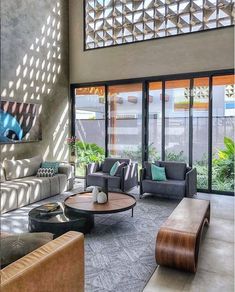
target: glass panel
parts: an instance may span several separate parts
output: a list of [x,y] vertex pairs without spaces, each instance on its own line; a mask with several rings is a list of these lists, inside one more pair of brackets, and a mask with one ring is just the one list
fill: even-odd
[[212,174],[212,190],[227,191],[233,192],[234,188],[234,122],[235,108],[234,85],[234,75],[228,75],[226,76],[218,76],[213,78],[213,90],[212,94],[213,102],[213,126],[212,130],[213,138],[213,147]]
[[130,158],[134,161],[138,162],[140,167],[142,160],[142,149],[141,145],[142,141],[142,84],[130,84],[126,85],[109,86],[108,90],[109,113],[108,136],[109,141],[108,146],[109,156],[114,157]]
[[209,97],[209,78],[197,78],[193,80],[193,105],[192,109],[193,117],[193,166],[197,168],[197,187],[201,189],[208,189],[208,119]]
[[152,82],[150,83],[149,84],[149,117],[149,143],[148,147],[149,155],[149,161],[161,160],[161,145],[162,141],[161,137],[162,133],[162,82]]
[[189,102],[190,80],[176,80],[172,81],[166,81],[165,100],[165,159],[169,161],[183,161],[188,162],[188,156],[189,134]]
[[[84,164],[95,161],[99,161],[104,158],[105,150],[105,86],[99,87],[93,87],[79,88],[75,89],[75,135],[78,140],[83,142],[83,144],[78,143],[76,148],[77,156],[78,163],[76,169],[76,176],[84,176]],[[98,148],[90,144],[97,144]]]

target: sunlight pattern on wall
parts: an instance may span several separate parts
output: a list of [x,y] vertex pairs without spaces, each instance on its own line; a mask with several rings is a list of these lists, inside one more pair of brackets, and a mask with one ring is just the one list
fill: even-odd
[[[48,118],[47,122],[44,121],[44,125],[47,125],[49,129],[42,128],[44,137],[43,148],[39,147],[43,153],[39,153],[46,159],[48,155],[54,159],[60,159],[68,155],[68,151],[64,144],[68,133],[68,96],[64,95],[65,105],[60,108],[58,104],[54,112],[48,114],[48,111],[54,106],[51,104],[58,86],[63,86],[56,83],[61,82],[59,78],[62,73],[62,31],[61,22],[62,16],[61,5],[62,1],[57,0],[53,6],[52,11],[48,10],[48,16],[41,21],[42,25],[38,35],[29,46],[22,58],[20,62],[16,65],[14,77],[8,82],[8,86],[2,87],[1,94],[1,100],[11,102],[16,104],[19,103],[38,104],[43,115],[43,119]],[[4,152],[8,158],[15,158],[16,147],[20,147],[20,145],[11,144],[13,145],[2,145],[1,148],[3,155],[2,159],[4,159]],[[57,111],[58,114],[53,121],[50,121],[53,114],[54,116]],[[62,147],[58,146],[62,143]],[[37,147],[37,144],[32,147]]]

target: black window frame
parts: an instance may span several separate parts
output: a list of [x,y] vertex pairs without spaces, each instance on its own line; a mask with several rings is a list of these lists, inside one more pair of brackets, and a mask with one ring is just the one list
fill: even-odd
[[71,106],[71,135],[75,137],[75,89],[78,88],[101,86],[105,86],[105,156],[108,157],[108,87],[114,85],[118,85],[138,83],[142,83],[143,92],[142,109],[142,168],[144,161],[148,160],[148,131],[149,113],[148,106],[149,82],[162,82],[162,151],[161,156],[162,160],[165,160],[165,82],[167,81],[185,79],[190,79],[190,97],[189,120],[189,166],[192,166],[193,158],[192,148],[193,142],[192,108],[193,104],[192,100],[193,78],[208,77],[209,79],[209,98],[208,121],[208,189],[198,189],[198,192],[213,193],[234,196],[234,192],[222,191],[212,189],[212,123],[212,86],[213,88],[212,78],[216,76],[230,75],[234,75],[234,69],[225,69],[219,70],[187,73],[166,75],[154,76],[129,79],[124,79],[103,81],[82,83],[74,83],[70,84]]

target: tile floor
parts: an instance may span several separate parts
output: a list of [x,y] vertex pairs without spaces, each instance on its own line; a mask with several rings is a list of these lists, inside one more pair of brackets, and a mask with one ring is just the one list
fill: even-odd
[[162,267],[158,267],[145,287],[144,292],[175,292],[180,291],[211,292],[234,292],[234,197],[210,194],[198,194],[198,199],[207,199],[211,201],[211,220],[209,228],[205,232],[203,237],[199,256],[198,269],[196,275]]

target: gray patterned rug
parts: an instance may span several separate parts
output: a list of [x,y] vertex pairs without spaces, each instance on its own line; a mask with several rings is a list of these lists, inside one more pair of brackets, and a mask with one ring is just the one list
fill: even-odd
[[[90,234],[85,235],[85,270],[86,292],[106,292],[110,291],[121,292],[127,291],[132,292],[142,291],[156,267],[155,258],[155,243],[157,231],[161,225],[171,213],[178,203],[178,201],[166,199],[162,199],[151,196],[145,196],[142,200],[138,200],[137,191],[131,193],[137,197],[137,204],[134,210],[134,216],[132,219],[130,210],[122,213],[107,215],[97,215],[95,218],[95,227]],[[13,233],[27,232],[28,214],[29,210],[45,202],[61,201],[70,194],[66,193],[8,213],[1,216],[1,230]],[[82,186],[78,186],[76,192],[82,190]]]

